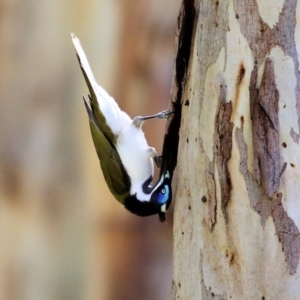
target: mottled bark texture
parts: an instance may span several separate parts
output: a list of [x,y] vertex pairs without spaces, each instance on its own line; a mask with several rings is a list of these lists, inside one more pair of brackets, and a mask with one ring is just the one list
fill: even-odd
[[[300,207],[299,203],[300,187],[300,157],[299,138],[300,116],[300,77],[299,73],[300,27],[296,20],[300,15],[300,6],[296,0],[274,1],[250,0],[229,1],[187,0],[183,2],[178,22],[177,43],[177,55],[171,100],[178,117],[176,127],[170,123],[168,134],[179,137],[170,149],[165,142],[165,158],[171,153],[173,163],[168,164],[176,171],[175,191],[173,299],[300,299],[300,271],[299,267],[300,249]],[[173,156],[178,146],[177,161]]]

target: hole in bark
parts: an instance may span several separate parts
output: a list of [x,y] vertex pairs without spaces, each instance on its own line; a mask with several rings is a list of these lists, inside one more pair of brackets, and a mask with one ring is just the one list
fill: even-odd
[[236,19],[239,19],[239,15],[237,14],[235,15]]
[[224,137],[223,133],[222,135],[221,133],[219,137],[220,139],[221,141]]
[[245,75],[245,68],[242,62],[240,65],[239,75],[238,73],[237,82],[238,87],[241,83]]
[[212,291],[211,295],[213,298],[215,296],[213,292]]
[[215,3],[217,8],[219,6],[219,2],[218,1]]
[[190,206],[189,204],[188,209],[191,210],[191,205]]
[[286,108],[286,105],[284,105],[283,108]]
[[189,143],[189,139],[187,137],[186,142]]
[[290,166],[294,168],[295,166],[293,163],[289,164],[292,165]]
[[282,145],[285,149],[287,146],[288,145],[284,142],[283,141]]
[[265,300],[265,297],[263,295],[261,299],[264,300]]
[[189,106],[189,101],[188,98],[185,102],[184,106],[185,104],[185,106]]
[[184,232],[182,232],[182,235],[184,235]]
[[207,202],[207,200],[206,196],[203,196],[201,199],[201,200],[203,203]]
[[240,121],[241,119],[241,125],[244,125],[244,116],[241,116]]
[[197,136],[195,139],[195,142],[197,142]]
[[179,285],[178,283],[179,288],[181,288],[181,283],[179,281]]

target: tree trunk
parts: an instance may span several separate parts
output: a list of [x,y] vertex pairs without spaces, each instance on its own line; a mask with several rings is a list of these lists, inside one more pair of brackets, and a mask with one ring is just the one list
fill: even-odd
[[[179,18],[176,67],[171,98],[175,109],[175,118],[181,115],[176,174],[174,233],[174,252],[173,299],[300,299],[300,272],[299,268],[300,246],[300,207],[299,203],[300,185],[300,151],[299,147],[300,107],[300,89],[299,60],[300,44],[299,19],[300,7],[297,0],[275,1],[248,0],[230,1],[184,0]],[[173,152],[173,164],[176,164]]]

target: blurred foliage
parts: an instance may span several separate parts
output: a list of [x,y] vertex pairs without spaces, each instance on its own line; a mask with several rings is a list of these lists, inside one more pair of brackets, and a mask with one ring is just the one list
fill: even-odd
[[[132,116],[151,114],[167,108],[174,58],[174,37],[180,1],[137,0],[60,1],[0,0],[0,55],[1,59],[0,70],[1,77],[0,144],[0,299],[44,300],[53,299],[141,299],[171,299],[171,275],[172,247],[171,242],[172,218],[169,213],[167,225],[159,223],[157,217],[139,218],[130,214],[110,195],[104,182],[92,141],[81,97],[87,90],[77,62],[70,37],[72,31],[80,38],[99,83],[115,98],[122,108]],[[144,125],[148,142],[160,152],[164,131],[165,122],[154,120]]]

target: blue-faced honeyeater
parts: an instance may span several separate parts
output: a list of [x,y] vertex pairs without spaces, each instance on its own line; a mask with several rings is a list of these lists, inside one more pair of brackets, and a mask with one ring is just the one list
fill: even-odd
[[[161,220],[164,220],[165,214],[170,205],[172,197],[170,174],[163,159],[157,155],[157,153],[153,147],[149,147],[141,127],[144,121],[148,119],[157,118],[166,119],[170,113],[169,111],[164,111],[155,115],[143,117],[138,116],[132,119],[123,111],[119,107],[115,100],[97,83],[94,76],[84,51],[78,38],[72,33],[72,39],[80,65],[82,71],[89,90],[88,100],[83,96],[84,102],[89,118],[91,132],[94,144],[106,182],[113,196],[131,212],[140,216],[147,216],[155,214],[159,214]],[[153,160],[160,168],[160,175],[158,181],[152,185],[154,171]]]

